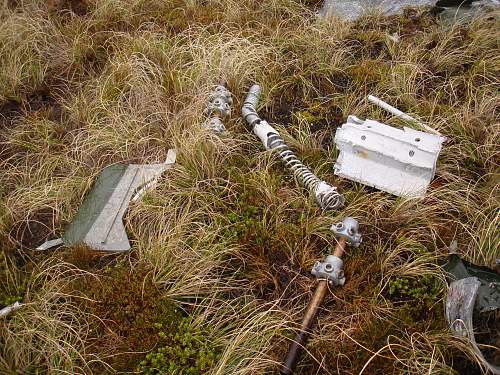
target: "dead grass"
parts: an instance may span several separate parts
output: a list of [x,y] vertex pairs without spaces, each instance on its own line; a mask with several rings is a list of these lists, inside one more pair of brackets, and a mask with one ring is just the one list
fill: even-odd
[[[141,281],[152,279],[160,291],[157,298],[175,302],[197,325],[214,327],[214,344],[223,353],[210,374],[251,374],[276,372],[312,291],[311,265],[335,246],[328,226],[347,215],[359,218],[364,236],[363,246],[349,250],[345,261],[347,284],[330,293],[298,372],[304,374],[453,373],[482,371],[468,344],[449,335],[443,315],[444,273],[436,264],[446,256],[449,243],[457,239],[461,254],[470,261],[491,266],[498,257],[498,81],[500,65],[498,47],[498,14],[491,14],[470,24],[446,28],[424,11],[391,18],[372,17],[353,23],[316,21],[310,3],[287,0],[135,1],[112,0],[39,2],[31,1],[8,2],[0,7],[0,241],[5,256],[16,261],[1,268],[3,288],[9,295],[22,294],[29,305],[1,324],[0,373],[112,373],[113,359],[123,355],[129,322],[115,316],[108,332],[90,330],[92,320],[109,319],[101,308],[109,302],[98,289],[116,263],[94,261],[98,255],[73,248],[34,256],[30,248],[63,232],[100,169],[113,162],[163,162],[168,148],[178,149],[178,163],[142,201],[131,206],[126,221],[134,252],[116,262],[129,262],[132,270],[148,270]],[[368,93],[379,96],[439,130],[449,138],[440,158],[437,175],[423,200],[404,200],[334,177],[332,167],[337,153],[330,141],[335,127],[349,114],[400,124],[364,100]],[[319,175],[338,186],[349,202],[344,210],[325,215],[246,129],[238,112],[247,89],[254,81],[264,85],[261,113],[278,127],[290,144]],[[228,134],[219,138],[202,129],[202,113],[211,85],[225,81],[235,97],[234,113],[227,122]],[[387,292],[390,284],[403,279],[423,292],[419,298]],[[164,317],[148,316],[145,332]],[[120,370],[134,372],[134,363],[120,364]],[[102,350],[94,344],[105,336],[110,339]],[[153,297],[143,307],[155,315]],[[81,287],[89,277],[97,279],[95,285]],[[398,43],[388,37],[397,31],[402,39]]]

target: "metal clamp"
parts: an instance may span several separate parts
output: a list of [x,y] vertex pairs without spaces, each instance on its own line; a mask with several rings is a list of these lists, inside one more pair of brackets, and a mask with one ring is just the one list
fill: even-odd
[[216,133],[223,133],[225,129],[222,119],[231,115],[231,106],[233,102],[232,95],[228,89],[221,85],[217,85],[209,95],[208,100],[207,107],[204,112],[204,115],[208,118],[204,125],[208,129]]
[[359,224],[357,220],[351,217],[346,217],[343,221],[336,224],[332,225],[331,229],[337,238],[345,238],[349,245],[356,247],[359,247],[362,241],[362,237],[359,231]]
[[332,255],[328,255],[323,262],[319,262],[321,261],[316,262],[311,272],[317,279],[326,279],[334,285],[337,286],[342,286],[345,282],[345,278],[343,268],[343,263],[342,259],[336,256]]

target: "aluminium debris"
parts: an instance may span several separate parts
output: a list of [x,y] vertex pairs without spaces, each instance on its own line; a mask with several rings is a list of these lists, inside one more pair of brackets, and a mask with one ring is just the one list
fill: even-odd
[[405,127],[401,130],[374,120],[362,120],[354,116],[349,116],[346,123],[336,131],[335,142],[340,154],[334,166],[334,171],[336,175],[379,189],[398,196],[413,197],[422,197],[426,191],[435,174],[437,160],[445,138],[435,135]]
[[253,85],[250,89],[241,111],[243,117],[251,128],[253,132],[261,141],[267,150],[271,150],[279,156],[296,179],[309,191],[313,193],[320,207],[324,210],[334,210],[339,208],[344,205],[345,201],[342,195],[338,193],[337,188],[318,178],[309,168],[305,166],[290,148],[286,144],[276,129],[259,117],[256,111],[256,107],[261,93],[261,89],[259,85]]
[[27,304],[24,303],[16,302],[1,309],[0,310],[0,318],[2,318],[6,317],[11,314],[20,309]]
[[429,7],[433,10],[440,12],[440,18],[446,21],[458,22],[469,21],[475,17],[480,16],[491,10],[498,9],[500,2],[499,0],[428,0],[325,0],[322,7],[319,12],[319,18],[326,19],[332,17],[336,17],[348,21],[354,21],[371,13],[380,13],[386,16],[403,14],[405,8],[414,7]]
[[158,178],[175,163],[176,155],[175,150],[171,149],[168,153],[165,163],[157,164],[117,164],[106,167],[99,175],[92,189],[84,200],[73,220],[67,227],[61,238],[49,241],[39,246],[36,250],[46,250],[63,243],[68,246],[76,244],[85,244],[96,250],[115,252],[124,252],[130,250],[131,246],[123,222],[123,217],[131,201],[136,200],[144,194],[146,190],[154,186]]
[[371,12],[380,12],[387,15],[401,14],[405,8],[409,7],[424,6],[433,6],[436,0],[325,0],[322,8],[319,13],[320,17],[325,18],[335,16],[350,21],[355,20]]
[[231,115],[231,106],[233,103],[232,94],[224,85],[217,85],[210,94],[208,100],[207,107],[203,113],[208,117],[204,124],[205,128],[217,134],[220,134],[226,131],[223,119]]
[[335,248],[334,254],[328,255],[323,262],[316,262],[311,272],[316,277],[317,281],[315,292],[308,305],[299,331],[290,345],[288,353],[281,370],[281,374],[285,375],[289,375],[293,373],[295,367],[301,351],[306,345],[313,324],[319,308],[322,304],[331,286],[342,286],[345,282],[342,257],[348,244],[357,247],[362,243],[362,237],[359,228],[359,224],[357,220],[351,217],[347,217],[341,222],[333,225],[331,228],[337,240],[337,244]]
[[[500,275],[486,267],[481,267],[465,261],[453,253],[444,267],[449,274],[450,279],[446,304],[446,318],[452,331],[458,336],[468,338],[481,363],[493,374],[500,374],[500,363],[494,363],[495,355],[486,357],[481,347],[485,348],[485,344],[478,344],[476,336],[479,332],[484,334],[485,328],[474,327],[474,321],[485,322],[481,314],[500,310]],[[494,345],[488,345],[491,350],[495,344],[493,335],[500,336],[498,329],[500,325],[500,314],[496,313],[495,318],[493,332],[487,333]],[[495,350],[500,354],[500,347]]]
[[368,95],[368,100],[372,103],[382,108],[392,114],[406,121],[417,124],[418,126],[422,128],[426,131],[433,134],[438,135],[442,135],[438,131],[423,123],[417,120],[411,116],[403,112],[387,103],[380,99],[372,95]]

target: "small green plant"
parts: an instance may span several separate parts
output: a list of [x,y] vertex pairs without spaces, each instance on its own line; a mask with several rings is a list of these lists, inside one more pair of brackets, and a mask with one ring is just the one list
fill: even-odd
[[238,242],[243,242],[249,238],[247,237],[255,237],[256,242],[260,245],[263,241],[263,239],[255,235],[262,225],[260,220],[258,207],[250,206],[246,206],[238,212],[230,212],[227,216],[227,220],[229,224],[223,232],[223,237],[234,240]]
[[168,374],[189,375],[202,374],[214,366],[219,357],[219,353],[217,349],[210,340],[211,329],[206,327],[202,328],[192,326],[192,319],[188,317],[182,319],[177,331],[171,332],[162,331],[163,325],[156,322],[155,327],[160,330],[158,334],[160,341],[160,346],[152,352],[146,355],[145,359],[141,361],[137,370],[144,374]]
[[5,293],[1,293],[0,296],[0,308],[13,304],[13,303],[22,301],[23,297],[18,295],[12,295]]
[[439,284],[436,279],[429,275],[425,275],[419,278],[399,278],[389,281],[389,287],[388,294],[393,297],[404,299],[414,299],[422,301],[434,300],[438,294],[440,290]]

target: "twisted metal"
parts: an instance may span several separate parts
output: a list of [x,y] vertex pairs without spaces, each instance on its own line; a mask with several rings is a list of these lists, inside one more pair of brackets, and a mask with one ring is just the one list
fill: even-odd
[[275,151],[299,182],[300,181],[305,188],[314,194],[318,203],[323,210],[334,210],[340,208],[345,202],[343,196],[338,193],[336,188],[321,180],[307,167],[300,160],[284,141],[277,131],[273,128],[265,121],[260,119],[255,109],[261,92],[260,86],[254,84],[250,89],[242,108],[242,114],[245,119],[252,128],[253,132],[261,139],[266,149]]

